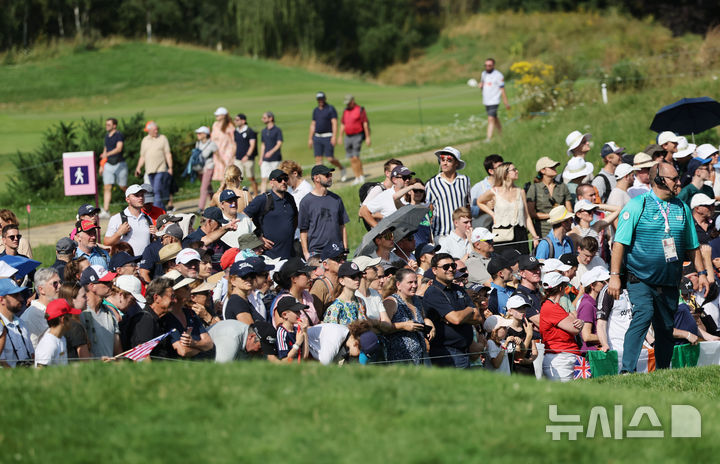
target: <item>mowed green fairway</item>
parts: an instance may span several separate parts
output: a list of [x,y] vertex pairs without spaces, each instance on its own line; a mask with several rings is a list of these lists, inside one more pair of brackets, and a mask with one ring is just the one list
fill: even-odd
[[[81,364],[41,371],[20,369],[4,372],[0,462],[107,462],[130,463],[206,462],[436,463],[506,462],[710,462],[719,448],[717,439],[720,428],[716,389],[705,389],[720,382],[720,366],[605,379],[602,383],[587,381],[557,384],[525,377],[506,377],[481,371],[368,366],[325,367],[309,363],[299,366],[278,366],[260,363],[221,365],[179,362],[123,365]],[[628,426],[638,406],[652,406],[660,421],[665,438],[623,439],[603,438],[599,426],[593,439],[584,437],[591,407],[604,406],[608,413],[611,433],[615,434],[614,405],[622,405],[622,430],[654,430],[646,417],[637,428]],[[673,404],[690,404],[702,414],[702,438],[671,438],[670,410]],[[557,404],[559,414],[579,414],[583,430],[577,441],[553,441],[546,431],[549,404]]]
[[[422,99],[422,122],[428,133],[431,126],[447,126],[457,120],[466,121],[472,114],[479,115],[482,108],[478,91],[465,86],[439,86],[405,87],[383,86],[353,78],[335,77],[284,66],[278,63],[187,47],[123,43],[98,50],[73,53],[67,51],[54,58],[18,65],[0,67],[0,154],[36,148],[46,127],[57,122],[99,117],[124,117],[142,111],[161,126],[187,126],[193,128],[212,122],[214,109],[224,105],[232,113],[245,112],[253,128],[262,129],[260,118],[264,111],[273,111],[285,137],[284,157],[307,165],[313,159],[307,146],[308,130],[316,92],[323,89],[328,96],[328,102],[342,112],[344,94],[352,93],[368,112],[373,133],[373,148],[364,150],[365,156],[381,155],[388,152],[414,148],[412,138],[421,132],[418,98]],[[344,160],[344,149],[339,149],[337,155]]]

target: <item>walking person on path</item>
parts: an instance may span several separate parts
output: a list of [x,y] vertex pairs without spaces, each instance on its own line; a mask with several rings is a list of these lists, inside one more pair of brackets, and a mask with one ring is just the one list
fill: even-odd
[[344,103],[346,107],[343,112],[341,119],[341,125],[338,143],[344,143],[347,159],[349,157],[354,176],[353,185],[360,185],[364,183],[365,179],[362,162],[359,158],[363,140],[369,148],[371,144],[369,123],[365,108],[356,104],[354,96],[348,94],[345,96]]
[[308,147],[314,150],[315,164],[318,165],[323,163],[323,157],[326,157],[331,164],[341,170],[341,182],[346,182],[345,170],[339,161],[334,157],[334,149],[337,142],[338,123],[337,118],[337,113],[334,107],[327,103],[325,94],[321,91],[316,94],[317,106],[313,111],[309,132]]
[[495,68],[495,62],[494,58],[489,58],[484,62],[485,69],[482,73],[478,86],[482,89],[483,103],[485,106],[488,117],[487,137],[486,142],[491,140],[495,128],[497,132],[501,136],[502,128],[497,112],[501,97],[507,110],[511,110],[505,90],[504,77],[502,73]]
[[235,127],[230,118],[228,110],[223,107],[219,107],[214,113],[216,121],[212,124],[211,140],[217,145],[218,149],[214,158],[214,167],[212,180],[222,181],[226,167],[232,164],[236,153],[236,147],[234,137]]
[[104,149],[100,156],[101,160],[101,164],[99,172],[102,175],[104,187],[103,192],[103,208],[99,217],[106,219],[110,217],[108,212],[111,199],[112,187],[115,183],[123,192],[127,189],[128,168],[123,156],[124,144],[124,137],[122,133],[117,130],[118,121],[114,118],[110,118],[105,121],[105,126],[107,133],[104,140]]

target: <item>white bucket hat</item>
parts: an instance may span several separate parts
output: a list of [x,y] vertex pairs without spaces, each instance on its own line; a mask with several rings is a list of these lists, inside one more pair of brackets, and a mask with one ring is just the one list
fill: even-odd
[[713,145],[709,144],[703,144],[698,146],[696,150],[696,156],[699,158],[706,159],[710,157],[714,154],[718,152],[718,148]]
[[674,132],[668,131],[663,131],[658,135],[657,140],[657,144],[661,146],[668,142],[673,142],[679,144],[680,139]]
[[568,163],[562,175],[563,179],[568,182],[574,179],[584,177],[592,173],[594,168],[592,163],[586,161],[581,157],[573,157]]
[[572,132],[566,137],[565,142],[568,147],[567,154],[569,156],[573,156],[572,151],[580,145],[583,139],[590,140],[593,136],[589,133],[584,134],[577,130]]
[[465,161],[461,160],[461,152],[455,148],[450,146],[446,146],[446,147],[442,149],[435,152],[435,155],[439,157],[440,155],[445,154],[450,155],[456,158],[459,164],[458,170],[464,169],[466,165]]
[[682,136],[678,138],[679,140],[677,147],[677,152],[673,154],[673,159],[679,159],[684,158],[694,153],[697,146],[694,144],[689,144],[686,138]]

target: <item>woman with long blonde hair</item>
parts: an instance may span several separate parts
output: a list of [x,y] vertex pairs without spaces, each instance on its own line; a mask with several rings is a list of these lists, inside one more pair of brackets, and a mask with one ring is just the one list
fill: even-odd
[[234,139],[234,133],[235,127],[226,108],[220,107],[214,113],[216,121],[212,124],[211,139],[217,146],[218,150],[214,155],[214,168],[212,180],[223,181],[224,173],[226,167],[232,164],[235,157],[236,147]]
[[[494,173],[495,182],[493,187],[478,198],[477,203],[479,208],[493,218],[494,247],[497,252],[506,247],[513,248],[525,255],[530,253],[527,241],[529,231],[533,238],[533,245],[537,246],[539,238],[528,210],[525,191],[521,188],[514,186],[519,176],[518,171],[513,163],[505,162],[495,168]],[[494,207],[490,206],[494,201]]]
[[210,204],[212,206],[220,206],[219,197],[222,191],[226,189],[233,190],[238,197],[238,203],[237,207],[239,212],[242,212],[249,203],[252,197],[248,191],[242,187],[242,183],[243,179],[241,170],[236,165],[232,164],[225,169],[224,178],[218,190],[213,195]]

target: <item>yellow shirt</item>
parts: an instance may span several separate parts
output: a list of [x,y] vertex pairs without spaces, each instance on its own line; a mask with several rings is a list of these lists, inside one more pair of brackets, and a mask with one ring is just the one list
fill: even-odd
[[149,135],[145,136],[141,143],[140,154],[145,158],[145,169],[147,174],[153,174],[159,172],[168,172],[168,166],[166,160],[166,154],[171,152],[168,140],[164,135],[160,134],[155,139]]

